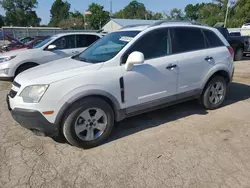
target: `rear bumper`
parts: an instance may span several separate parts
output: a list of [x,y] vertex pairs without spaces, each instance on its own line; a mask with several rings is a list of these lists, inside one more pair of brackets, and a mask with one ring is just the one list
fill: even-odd
[[25,128],[38,133],[42,133],[42,135],[51,137],[55,137],[59,135],[59,129],[57,125],[55,124],[50,123],[40,112],[33,110],[28,109],[24,109],[14,108],[16,109],[11,110],[11,114],[14,120],[22,126],[25,127]]

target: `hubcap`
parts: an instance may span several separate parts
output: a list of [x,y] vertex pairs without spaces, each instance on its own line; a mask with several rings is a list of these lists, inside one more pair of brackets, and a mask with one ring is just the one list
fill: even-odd
[[221,82],[217,82],[210,87],[209,98],[210,102],[214,104],[218,104],[223,99],[225,94],[225,90],[223,84]]
[[92,141],[98,138],[103,134],[107,127],[108,122],[107,121],[107,117],[106,113],[102,110],[98,108],[89,108],[81,113],[77,118],[75,124],[75,131],[77,135],[81,140],[86,141]]

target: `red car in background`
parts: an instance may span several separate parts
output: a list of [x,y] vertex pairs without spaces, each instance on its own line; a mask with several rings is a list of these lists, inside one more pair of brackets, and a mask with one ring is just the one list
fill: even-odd
[[4,34],[4,38],[10,42],[10,44],[3,46],[2,49],[3,52],[14,50],[21,49],[30,48],[39,43],[48,38],[48,36],[39,36],[31,37],[27,37],[20,39],[21,40],[16,39],[10,35],[6,34]]

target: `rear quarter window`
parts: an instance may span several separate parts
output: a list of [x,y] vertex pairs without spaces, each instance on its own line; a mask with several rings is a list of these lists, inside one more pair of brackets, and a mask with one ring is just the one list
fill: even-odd
[[203,31],[208,42],[210,48],[219,47],[224,46],[223,42],[221,40],[213,31],[207,30],[203,30]]

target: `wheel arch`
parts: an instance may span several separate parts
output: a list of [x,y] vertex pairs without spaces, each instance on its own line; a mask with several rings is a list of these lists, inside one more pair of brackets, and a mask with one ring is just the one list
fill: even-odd
[[226,79],[227,84],[229,84],[231,80],[230,74],[227,70],[223,69],[219,69],[221,70],[217,70],[211,73],[210,74],[210,75],[204,83],[205,83],[202,88],[202,92],[203,94],[204,90],[209,82],[212,81],[210,80],[216,76],[220,76]]
[[116,122],[117,121],[120,121],[125,118],[125,114],[121,108],[121,107],[117,99],[111,94],[107,92],[100,90],[91,90],[93,91],[86,92],[70,98],[62,107],[59,111],[56,118],[55,123],[59,125],[61,125],[63,118],[65,114],[71,106],[78,102],[78,101],[82,100],[86,98],[93,97],[100,98],[108,103],[111,107],[114,113]]
[[31,65],[38,66],[39,64],[31,61],[29,62],[24,62],[20,64],[15,68],[14,75],[16,75],[19,69],[24,66],[29,65]]

